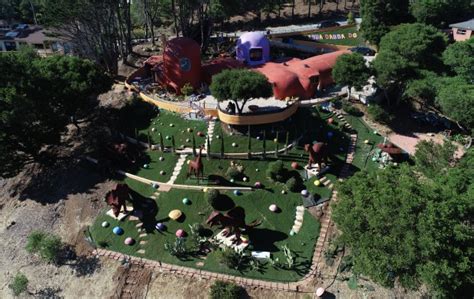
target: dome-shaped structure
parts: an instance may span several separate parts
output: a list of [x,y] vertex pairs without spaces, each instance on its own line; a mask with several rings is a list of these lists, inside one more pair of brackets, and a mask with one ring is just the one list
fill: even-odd
[[236,59],[250,66],[254,66],[264,64],[270,60],[270,44],[268,38],[261,32],[249,32],[240,36],[237,41],[236,50]]
[[190,83],[195,88],[199,88],[201,80],[201,61],[199,44],[190,38],[180,37],[168,41],[164,50],[163,59],[163,75],[165,83],[179,94],[181,89],[186,83]]

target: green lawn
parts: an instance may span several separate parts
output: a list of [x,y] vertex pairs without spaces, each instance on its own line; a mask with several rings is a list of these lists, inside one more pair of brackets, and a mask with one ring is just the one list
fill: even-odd
[[[367,125],[362,119],[363,118],[350,115],[346,115],[345,117],[347,121],[357,131],[358,135],[355,154],[352,165],[358,170],[366,169],[364,170],[372,171],[379,168],[379,164],[372,161],[372,151],[376,148],[376,144],[383,142],[383,137],[377,134],[374,134],[374,130]],[[364,143],[365,140],[369,140],[369,144]]]
[[[144,160],[135,171],[131,171],[132,173],[145,178],[152,180],[163,182],[167,182],[171,176],[178,159],[177,155],[169,152],[153,151],[147,151]],[[144,168],[144,164],[148,164],[148,168]],[[165,159],[162,161],[158,160],[161,157]],[[164,174],[159,173],[164,170]]]
[[[306,211],[301,231],[293,237],[289,235],[295,216],[296,206],[301,204],[300,195],[296,193],[288,194],[284,196],[275,196],[275,192],[261,190],[237,196],[230,192],[226,194],[229,201],[245,209],[247,223],[257,219],[262,220],[262,224],[253,230],[249,235],[254,250],[270,251],[273,258],[277,258],[284,263],[285,258],[280,247],[286,244],[296,256],[295,269],[289,270],[273,267],[266,261],[260,272],[249,268],[242,271],[231,270],[219,263],[217,253],[213,252],[205,257],[190,256],[183,260],[174,257],[164,250],[164,242],[174,242],[175,238],[174,233],[177,229],[183,229],[189,233],[189,224],[204,222],[212,209],[205,199],[203,193],[196,191],[172,190],[167,193],[161,193],[157,201],[158,212],[154,220],[166,223],[168,230],[164,233],[160,233],[153,229],[153,223],[151,223],[146,239],[148,243],[140,247],[137,243],[131,247],[122,243],[127,236],[138,240],[139,233],[135,227],[136,222],[124,221],[119,223],[108,216],[103,214],[97,218],[91,229],[91,233],[95,242],[107,242],[109,249],[122,252],[130,255],[141,256],[150,259],[217,272],[262,279],[277,281],[297,281],[308,272],[314,247],[318,237],[320,224]],[[172,209],[180,209],[184,214],[184,221],[178,222],[166,219],[168,214]],[[125,230],[125,235],[117,236],[112,233],[112,227],[119,225]],[[273,213],[268,210],[269,205],[275,203],[281,208],[281,213]],[[192,205],[184,205],[181,201],[185,196],[192,201]],[[107,228],[101,228],[102,221],[108,221],[112,225]],[[139,247],[146,250],[144,256],[136,253]],[[196,266],[199,261],[205,264],[200,267]],[[213,228],[213,235],[220,230]]]
[[[226,173],[231,161],[227,159],[203,159],[205,179],[199,183],[203,185],[232,185],[253,186],[258,181],[262,183],[264,188],[238,195],[228,192],[224,194],[226,203],[231,204],[224,211],[234,205],[245,208],[247,223],[257,219],[262,220],[262,224],[253,230],[249,235],[254,250],[271,252],[273,258],[278,258],[283,265],[286,260],[281,247],[286,244],[296,256],[295,269],[289,270],[284,267],[274,267],[268,261],[264,262],[260,269],[249,267],[241,271],[231,270],[219,262],[218,251],[213,251],[206,256],[188,256],[181,260],[169,254],[164,248],[165,242],[174,242],[175,238],[174,234],[177,229],[183,229],[189,233],[189,225],[195,223],[203,223],[213,209],[206,201],[203,192],[172,189],[170,192],[161,192],[156,202],[148,198],[156,191],[151,186],[128,179],[124,179],[133,191],[134,205],[147,205],[146,211],[156,211],[144,222],[148,234],[145,238],[148,242],[144,245],[127,246],[123,244],[124,239],[129,236],[137,240],[139,233],[135,227],[136,222],[124,221],[119,223],[104,214],[98,217],[90,230],[95,243],[105,244],[111,250],[155,260],[229,274],[275,281],[295,281],[300,279],[310,270],[312,253],[319,234],[320,223],[306,211],[301,231],[294,236],[288,235],[295,220],[296,206],[303,204],[299,191],[303,188],[307,189],[317,197],[327,198],[331,196],[331,191],[325,187],[314,185],[315,178],[303,181],[298,192],[281,193],[287,189],[285,184],[272,182],[265,176],[268,163],[277,159],[282,160],[289,173],[288,176],[298,176],[303,174],[302,170],[291,170],[291,162],[297,162],[303,167],[309,158],[303,149],[304,144],[320,141],[328,142],[331,168],[325,176],[334,182],[343,164],[349,141],[348,135],[341,130],[342,124],[336,121],[329,126],[326,120],[334,115],[312,109],[300,109],[290,122],[263,128],[268,130],[267,151],[274,150],[275,144],[272,140],[272,132],[289,130],[291,139],[302,136],[297,145],[286,154],[282,154],[277,157],[269,154],[264,162],[259,156],[252,159],[234,160],[245,168],[244,173],[248,181],[241,180],[231,183]],[[178,158],[172,153],[148,152],[149,168],[142,167],[133,173],[153,180],[167,181]],[[163,131],[177,136],[191,124],[176,115],[162,111],[158,119],[148,118],[147,122],[163,122]],[[241,152],[247,152],[247,136],[230,136],[222,131],[218,122],[215,135],[223,134],[225,142],[238,142]],[[185,163],[175,183],[197,185],[197,179],[186,177],[187,167]],[[166,217],[172,209],[179,209],[185,214],[181,222],[172,221]],[[160,233],[154,229],[155,222],[165,222],[168,228],[168,232]],[[112,234],[112,228],[119,224],[125,231],[125,235],[119,236]],[[252,151],[261,150],[261,141],[256,141],[257,134],[253,135]],[[282,210],[278,213],[269,212],[268,207],[274,203]],[[285,143],[285,134],[279,134],[280,147]],[[181,200],[186,197],[191,200],[192,205],[184,205]],[[100,224],[105,220],[111,223],[110,227],[102,228]],[[136,252],[140,248],[145,250],[145,254],[141,255]],[[159,170],[164,170],[167,175],[160,175]],[[212,234],[218,233],[219,229],[213,228]],[[142,132],[148,128],[137,126]],[[226,147],[227,152],[235,150]],[[160,156],[164,157],[164,161],[159,161]],[[169,128],[170,122],[176,125]],[[333,136],[327,136],[330,131]]]
[[[163,136],[163,141],[166,146],[172,146],[171,136],[174,136],[176,147],[184,146],[192,146],[192,135],[194,135],[196,140],[197,145],[205,143],[205,138],[196,136],[199,131],[207,135],[207,123],[203,120],[188,120],[183,118],[180,114],[164,110],[160,110],[159,115],[154,109],[154,105],[141,101],[135,102],[131,105],[123,109],[120,114],[121,119],[120,126],[120,130],[133,138],[137,134],[139,139],[147,144],[149,133],[151,144],[160,144],[160,132]],[[192,132],[188,132],[188,128],[192,129]]]
[[[361,32],[357,31],[356,26],[352,27],[344,28],[334,30],[315,33],[312,38],[317,40],[315,41],[322,43],[339,45],[352,46],[364,45],[364,40],[361,35]],[[326,39],[327,35],[339,35],[339,39],[332,38],[327,38]],[[355,38],[350,38],[349,35],[357,34]],[[322,35],[322,40],[321,38]]]

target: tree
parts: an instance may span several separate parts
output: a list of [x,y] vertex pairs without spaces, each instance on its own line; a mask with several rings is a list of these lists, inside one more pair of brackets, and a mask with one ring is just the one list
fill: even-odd
[[408,13],[409,0],[361,0],[361,15],[362,19],[361,28],[364,38],[374,45],[378,45],[381,39],[386,33],[390,31],[390,27],[404,22],[409,20]]
[[392,286],[396,279],[405,287],[415,288],[421,283],[425,283],[434,295],[444,298],[447,294],[454,296],[469,292],[473,283],[473,264],[474,252],[472,245],[474,234],[471,215],[474,211],[472,193],[474,180],[472,151],[455,167],[447,170],[447,176],[439,175],[432,179],[420,179],[410,166],[403,165],[398,168],[388,168],[372,172],[359,172],[341,185],[338,191],[338,202],[334,208],[333,218],[342,233],[341,240],[351,247],[355,273],[370,276],[373,280],[386,286]]
[[467,80],[472,82],[474,79],[474,39],[469,39],[469,40],[462,42],[457,42],[448,46],[446,50],[443,53],[443,60],[445,64],[451,67],[456,74],[463,77]]
[[126,0],[106,0],[102,1],[86,0],[44,0],[44,12],[43,17],[46,25],[61,28],[61,35],[73,44],[75,52],[82,57],[88,58],[104,66],[110,74],[115,74],[118,72],[118,61],[120,57],[124,63],[132,51],[131,36],[131,26],[130,1]]
[[16,174],[25,164],[33,162],[45,162],[47,153],[44,149],[45,145],[60,144],[60,136],[72,118],[74,123],[78,114],[85,114],[92,105],[90,97],[109,88],[111,81],[100,69],[97,65],[85,60],[71,56],[39,58],[32,49],[26,48],[14,53],[7,53],[0,56],[0,68],[10,71],[0,73],[0,80],[3,84],[0,88],[0,162],[2,166],[0,176],[11,176]]
[[406,99],[411,100],[421,105],[421,108],[431,107],[435,104],[435,100],[441,81],[441,77],[434,72],[421,70],[419,72],[419,78],[407,82],[406,89],[404,95],[403,95]]
[[272,95],[272,88],[266,77],[263,75],[254,71],[243,69],[234,69],[232,70],[226,70],[214,76],[213,76],[210,88],[212,95],[220,102],[230,100],[234,102],[236,106],[239,115],[241,115],[246,104],[251,98],[268,97]]
[[467,82],[464,79],[457,77],[446,80],[440,89],[436,100],[444,114],[461,124],[469,129],[474,129],[474,85]]
[[415,169],[423,174],[427,177],[434,179],[438,176],[442,176],[446,174],[448,170],[454,162],[454,155],[456,148],[452,143],[446,142],[442,145],[436,143],[432,141],[424,141],[419,142],[416,146],[415,159],[416,164]]
[[438,27],[444,28],[448,25],[457,21],[462,21],[469,17],[473,10],[473,5],[471,0],[415,0],[410,2],[410,11],[417,21],[418,22],[432,25]]
[[350,99],[351,88],[354,87],[359,90],[363,85],[367,84],[367,80],[369,79],[370,73],[369,69],[366,65],[365,59],[361,54],[357,53],[351,54],[345,54],[338,57],[335,65],[332,71],[333,77],[336,83],[340,85],[347,85],[348,89],[348,99]]
[[439,71],[443,68],[441,60],[441,55],[445,48],[447,41],[445,35],[432,26],[415,23],[413,24],[403,24],[396,27],[382,38],[380,45],[378,54],[374,61],[374,67],[377,79],[377,83],[388,91],[395,90],[397,94],[396,98],[398,102],[405,93],[408,81],[421,78],[423,71]]

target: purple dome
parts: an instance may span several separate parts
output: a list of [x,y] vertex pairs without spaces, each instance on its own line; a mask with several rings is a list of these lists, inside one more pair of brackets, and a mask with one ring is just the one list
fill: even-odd
[[236,59],[251,66],[255,66],[263,64],[270,60],[270,44],[268,39],[263,32],[248,32],[241,35],[237,41],[236,50]]

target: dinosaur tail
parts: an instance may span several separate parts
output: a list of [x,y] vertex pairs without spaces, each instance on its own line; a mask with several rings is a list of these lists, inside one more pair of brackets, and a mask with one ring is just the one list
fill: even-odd
[[254,220],[254,221],[248,224],[247,227],[249,228],[253,228],[260,225],[262,222],[261,220]]

